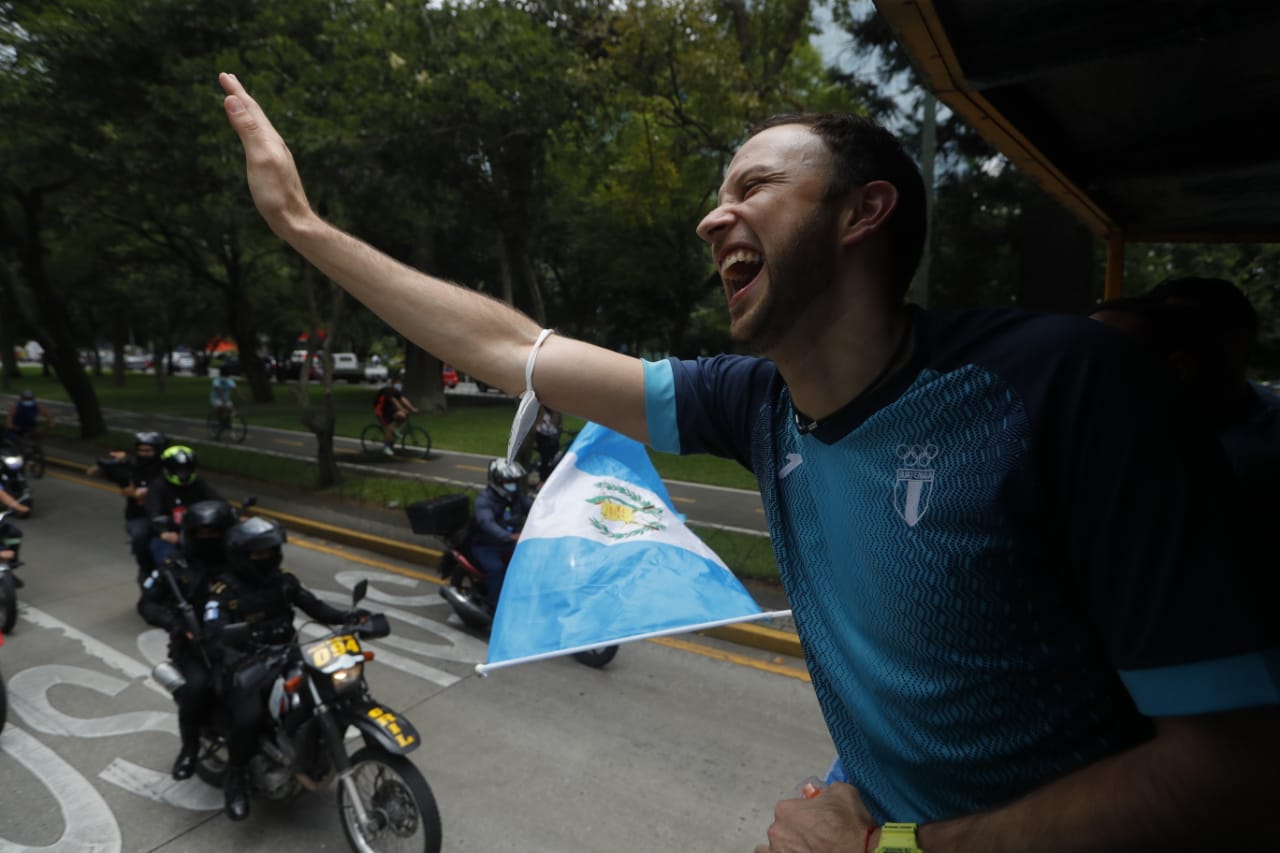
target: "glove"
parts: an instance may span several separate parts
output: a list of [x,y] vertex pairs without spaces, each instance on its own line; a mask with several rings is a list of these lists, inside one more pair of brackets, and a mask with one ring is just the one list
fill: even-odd
[[362,608],[358,608],[353,610],[348,611],[346,615],[346,620],[348,624],[357,624],[364,623],[372,614],[372,612]]

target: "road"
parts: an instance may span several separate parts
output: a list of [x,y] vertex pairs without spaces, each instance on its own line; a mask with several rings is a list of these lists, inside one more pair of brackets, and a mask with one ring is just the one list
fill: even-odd
[[[714,526],[762,536],[767,536],[767,525],[758,491],[728,488],[676,481],[665,481],[675,506],[691,523]],[[428,460],[392,459],[362,453],[358,439],[338,437],[335,441],[340,461],[457,485],[484,486],[489,455],[455,452],[433,448]],[[159,429],[172,439],[208,441],[205,422],[165,415],[143,415],[117,410],[104,410],[109,427],[122,430]],[[244,446],[255,450],[311,460],[315,458],[315,438],[310,432],[254,427],[249,411],[249,431]],[[63,423],[75,423],[75,409],[68,403],[46,402]],[[449,393],[477,393],[473,384],[466,381]],[[430,420],[419,417],[419,422],[430,428]]]
[[[366,669],[374,696],[417,724],[424,745],[411,756],[436,793],[444,826],[445,850],[536,853],[647,851],[748,851],[763,840],[775,802],[806,776],[824,771],[833,750],[800,663],[702,640],[677,638],[626,645],[608,668],[597,672],[564,658],[516,667],[480,679],[472,669],[485,655],[484,642],[449,616],[433,582],[411,565],[291,536],[285,565],[327,601],[342,602],[361,577],[370,579],[369,607],[388,613],[394,633],[369,645],[378,656]],[[267,849],[280,852],[346,849],[335,811],[333,789],[285,803],[255,802],[251,820],[234,825],[221,814],[220,793],[196,779],[175,784],[166,775],[178,747],[172,702],[148,679],[149,667],[163,656],[163,637],[138,618],[118,495],[108,487],[55,471],[39,483],[40,514],[22,523],[25,588],[17,628],[0,649],[0,663],[10,695],[9,724],[0,736],[0,853],[36,851],[211,851]]]

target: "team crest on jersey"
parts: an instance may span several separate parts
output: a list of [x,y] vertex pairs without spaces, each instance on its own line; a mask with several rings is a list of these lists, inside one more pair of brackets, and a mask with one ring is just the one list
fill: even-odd
[[902,519],[913,528],[927,513],[935,483],[935,471],[929,466],[939,453],[939,448],[932,444],[899,444],[895,452],[902,466],[897,469],[893,495],[894,508]]

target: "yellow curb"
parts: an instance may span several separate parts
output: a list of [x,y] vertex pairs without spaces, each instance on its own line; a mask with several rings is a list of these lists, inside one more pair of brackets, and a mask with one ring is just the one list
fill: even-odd
[[[255,507],[256,513],[276,519],[292,530],[409,562],[436,568],[443,553],[439,550],[397,541],[262,507]],[[803,654],[798,636],[792,633],[757,625],[741,624],[709,629],[699,633],[721,640],[778,654],[801,658]],[[45,456],[48,464],[84,473],[86,466],[73,461],[50,456]]]

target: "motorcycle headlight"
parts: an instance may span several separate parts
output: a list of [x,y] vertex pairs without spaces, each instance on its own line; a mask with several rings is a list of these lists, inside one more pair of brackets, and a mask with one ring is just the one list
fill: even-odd
[[22,456],[13,455],[15,456],[8,456],[0,457],[0,463],[6,468],[13,471],[21,471],[22,469],[24,460]]
[[331,683],[335,691],[340,693],[357,689],[362,682],[363,663],[357,663],[350,667],[337,670],[331,674]]

